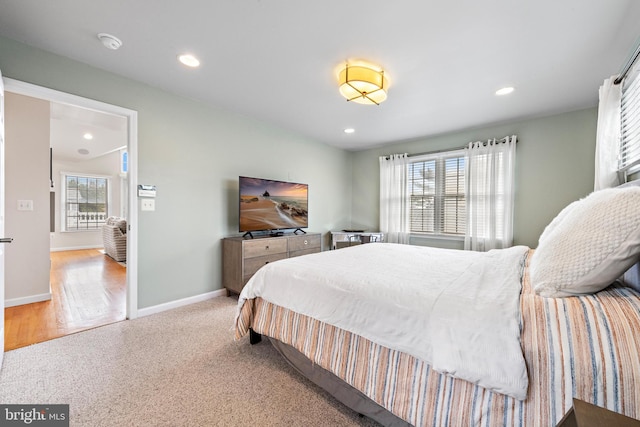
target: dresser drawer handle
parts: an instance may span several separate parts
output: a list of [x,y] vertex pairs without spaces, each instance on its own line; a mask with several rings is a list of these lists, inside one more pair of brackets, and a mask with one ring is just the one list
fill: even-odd
[[308,243],[308,241],[306,240],[304,240],[304,245],[307,245]]
[[269,246],[267,246],[269,245],[265,246],[265,250],[269,250]]

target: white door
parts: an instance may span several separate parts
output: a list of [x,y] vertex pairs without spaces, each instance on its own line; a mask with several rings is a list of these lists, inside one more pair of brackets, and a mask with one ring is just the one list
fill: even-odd
[[0,367],[1,369],[4,353],[4,307],[5,303],[4,276],[4,250],[5,240],[11,241],[4,238],[4,204],[5,206],[4,193],[4,85],[0,71],[0,306],[2,313],[0,316]]

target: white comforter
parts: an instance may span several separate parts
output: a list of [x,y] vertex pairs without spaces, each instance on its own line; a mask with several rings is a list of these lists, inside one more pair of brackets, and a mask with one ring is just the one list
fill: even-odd
[[520,306],[521,274],[527,247],[521,246],[482,253],[391,244],[374,243],[278,261],[263,266],[247,284],[240,295],[238,308],[247,299],[259,297],[275,304],[357,334],[386,347],[408,353],[430,364],[433,369],[474,383],[491,390],[524,400],[529,382],[520,343]]

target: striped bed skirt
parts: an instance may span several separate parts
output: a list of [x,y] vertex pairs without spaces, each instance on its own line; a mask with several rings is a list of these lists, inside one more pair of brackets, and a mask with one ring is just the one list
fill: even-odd
[[272,304],[262,299],[247,300],[240,309],[235,331],[237,340],[247,334],[250,328],[259,333],[276,339],[295,348],[316,364],[329,371],[398,417],[416,426],[554,426],[571,407],[574,397],[640,420],[640,294],[629,288],[615,285],[594,295],[556,299],[539,297],[532,291],[525,268],[521,301],[521,341],[529,375],[528,397],[521,401],[485,389],[474,384],[435,372],[426,363],[407,354],[384,347],[344,330]]

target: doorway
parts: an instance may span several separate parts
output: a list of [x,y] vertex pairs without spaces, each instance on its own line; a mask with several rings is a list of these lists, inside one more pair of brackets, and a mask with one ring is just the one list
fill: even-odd
[[[137,179],[137,112],[119,107],[10,79],[4,79],[6,92],[27,96],[69,107],[76,107],[102,114],[119,118],[126,122],[126,129],[125,136],[127,168],[124,186],[121,190],[122,208],[114,214],[121,213],[127,220],[127,250],[126,269],[105,255],[90,247],[86,248],[81,245],[76,247],[72,244],[66,243],[68,249],[73,249],[62,254],[51,253],[52,265],[54,259],[58,259],[52,267],[53,272],[55,266],[75,270],[83,266],[88,269],[98,266],[105,271],[115,272],[114,265],[120,268],[119,280],[124,283],[124,288],[121,292],[125,303],[123,309],[126,318],[132,319],[137,317],[137,201],[136,193]],[[54,214],[60,213],[61,208],[54,209]],[[120,185],[120,181],[116,180],[113,185]],[[54,277],[50,286],[54,286]]]
[[126,269],[113,259],[105,255],[99,249],[89,249],[51,252],[51,300],[9,307],[5,308],[5,343],[4,350],[8,351],[101,326],[125,320],[126,290]]

